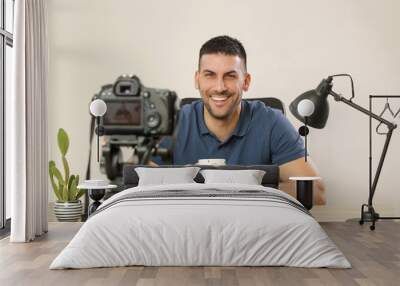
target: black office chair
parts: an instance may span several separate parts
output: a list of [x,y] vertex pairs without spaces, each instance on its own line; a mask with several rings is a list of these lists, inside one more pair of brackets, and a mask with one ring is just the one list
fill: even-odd
[[[261,98],[247,98],[243,100],[245,100],[254,101],[252,100],[257,100],[262,101],[265,105],[270,107],[276,109],[280,110],[284,115],[285,113],[285,108],[283,102],[277,98],[273,97],[265,97]],[[200,100],[200,98],[195,98],[189,97],[191,98],[185,98],[181,99],[180,105],[181,107],[186,104],[189,104],[197,100]]]

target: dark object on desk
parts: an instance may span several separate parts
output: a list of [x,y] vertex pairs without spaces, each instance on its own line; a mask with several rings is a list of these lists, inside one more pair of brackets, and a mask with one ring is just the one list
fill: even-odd
[[117,188],[117,185],[109,184],[101,184],[100,186],[98,181],[103,181],[101,180],[88,180],[83,183],[77,186],[78,189],[85,190],[88,197],[94,201],[87,207],[85,214],[87,214],[84,219],[81,220],[84,221],[87,219],[88,215],[89,216],[96,211],[101,204],[100,200],[101,201],[104,197],[106,193],[106,190],[109,190]]
[[319,181],[320,177],[290,177],[289,179],[293,181],[296,181],[296,196],[297,200],[301,202],[306,209],[310,210],[313,206],[313,181],[318,179]]
[[[351,76],[347,74],[338,74],[327,77],[327,79],[323,79],[316,89],[305,92],[296,98],[290,105],[290,110],[295,117],[303,123],[307,122],[309,126],[320,129],[324,127],[327,121],[329,113],[328,95],[332,95],[336,101],[340,101],[369,116],[370,120],[373,118],[381,123],[386,125],[388,129],[384,146],[378,165],[373,182],[370,186],[368,204],[363,204],[361,210],[361,215],[360,224],[367,222],[373,222],[369,229],[374,230],[375,228],[375,222],[379,219],[393,219],[393,217],[388,218],[380,217],[378,213],[375,212],[373,205],[373,198],[385,158],[393,131],[397,126],[391,122],[352,102],[354,95],[354,85]],[[332,85],[333,77],[340,77],[343,76],[349,77],[351,81],[352,96],[349,100],[338,94],[332,90]],[[309,100],[314,104],[315,110],[310,116],[305,117],[299,114],[297,107],[304,100]]]
[[297,198],[309,211],[313,206],[313,181],[303,180],[297,180],[296,185]]
[[100,200],[103,198],[106,192],[106,190],[104,189],[90,189],[88,190],[89,194],[89,197],[94,201],[93,203],[89,205],[88,212],[88,214],[89,216],[97,210],[97,209],[101,204]]

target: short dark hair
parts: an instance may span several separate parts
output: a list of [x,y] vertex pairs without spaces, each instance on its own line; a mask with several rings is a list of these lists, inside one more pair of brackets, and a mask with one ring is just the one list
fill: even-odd
[[212,38],[203,44],[200,50],[199,57],[199,61],[198,65],[200,70],[200,61],[202,56],[206,54],[216,54],[220,53],[225,55],[238,56],[244,61],[244,66],[247,71],[247,58],[245,49],[240,41],[227,35],[222,35],[224,36],[219,36]]

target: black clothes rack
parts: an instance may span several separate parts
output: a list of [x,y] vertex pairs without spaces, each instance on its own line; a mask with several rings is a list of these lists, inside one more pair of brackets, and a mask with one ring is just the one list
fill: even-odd
[[[368,204],[363,204],[361,208],[361,218],[359,222],[361,225],[365,222],[373,222],[369,229],[374,230],[375,228],[375,223],[377,220],[394,219],[400,219],[400,217],[383,217],[376,213],[373,204],[373,198],[376,190],[377,180],[372,181],[372,122],[372,118],[373,117],[369,116],[369,193]],[[369,95],[369,111],[372,112],[372,104],[374,98],[383,99],[396,98],[400,99],[400,95]],[[381,171],[383,162],[378,162],[380,163],[377,168],[378,178]],[[388,144],[385,144],[384,148],[383,153],[387,153]],[[390,132],[389,136],[391,136],[391,130]],[[396,115],[399,113],[397,111]]]

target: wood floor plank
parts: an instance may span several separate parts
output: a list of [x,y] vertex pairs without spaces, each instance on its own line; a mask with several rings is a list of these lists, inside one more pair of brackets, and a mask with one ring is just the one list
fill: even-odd
[[387,221],[378,224],[376,230],[372,232],[366,225],[361,226],[354,222],[328,223],[320,224],[330,237],[348,258],[352,265],[353,269],[316,269],[281,267],[146,267],[140,266],[75,270],[61,270],[53,271],[48,269],[51,262],[66,245],[81,227],[82,223],[50,223],[49,233],[31,243],[9,243],[8,239],[0,240],[0,286],[37,285],[65,286],[82,285],[86,286],[93,285],[178,286],[183,285],[206,286],[227,285],[231,286],[302,285],[308,286],[331,285],[391,286],[400,285],[400,223]]
[[321,279],[316,278],[306,278],[304,281],[305,285],[308,286],[323,286],[326,285],[319,280]]

